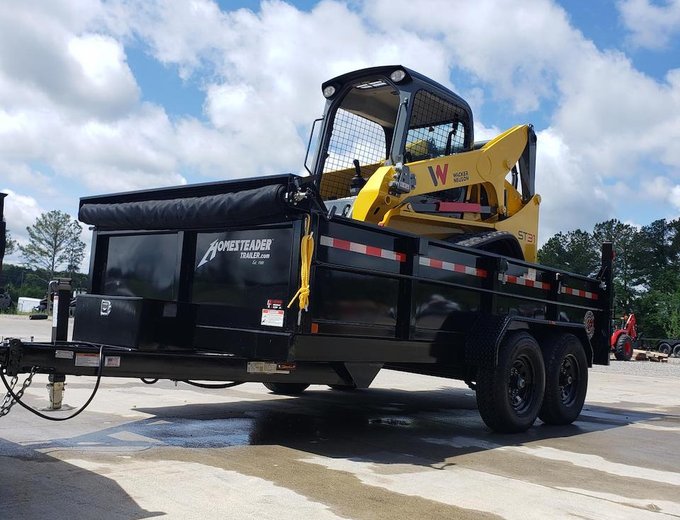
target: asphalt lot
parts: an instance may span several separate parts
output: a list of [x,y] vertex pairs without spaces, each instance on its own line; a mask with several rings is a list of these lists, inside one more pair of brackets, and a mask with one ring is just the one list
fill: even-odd
[[[597,367],[590,373],[590,389],[583,415],[570,427],[546,427],[538,422],[527,434],[507,436],[490,433],[477,413],[474,395],[462,382],[382,371],[371,390],[344,393],[314,386],[299,398],[273,396],[260,384],[247,384],[228,390],[203,390],[169,382],[147,385],[134,379],[106,379],[88,411],[68,422],[52,424],[16,407],[0,421],[0,518],[67,518],[128,519],[147,518],[322,519],[537,518],[642,519],[680,517],[680,359],[665,365],[648,362],[615,362],[615,367]],[[0,316],[0,336],[49,338],[50,322],[31,322],[25,318]],[[88,398],[94,379],[69,377],[64,402],[76,408]],[[46,378],[39,376],[25,395],[38,408],[47,406]]]

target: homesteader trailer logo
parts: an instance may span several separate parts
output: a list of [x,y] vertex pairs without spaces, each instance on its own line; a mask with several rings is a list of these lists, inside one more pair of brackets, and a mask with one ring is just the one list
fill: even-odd
[[218,239],[212,242],[197,267],[197,269],[214,259],[218,252],[239,252],[241,259],[260,260],[265,260],[270,258],[270,254],[262,252],[270,251],[273,239],[269,238],[261,239],[222,240]]

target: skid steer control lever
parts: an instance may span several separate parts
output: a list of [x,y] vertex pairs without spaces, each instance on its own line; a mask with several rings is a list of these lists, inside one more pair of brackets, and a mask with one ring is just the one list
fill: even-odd
[[350,182],[350,196],[356,196],[366,184],[366,180],[361,176],[361,171],[360,164],[358,159],[354,159],[353,162],[355,170],[355,174],[352,178]]

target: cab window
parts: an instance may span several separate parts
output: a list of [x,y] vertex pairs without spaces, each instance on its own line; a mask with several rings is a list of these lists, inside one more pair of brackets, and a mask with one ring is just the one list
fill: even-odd
[[419,90],[414,97],[404,153],[404,161],[408,163],[456,153],[463,151],[467,148],[468,144],[466,137],[468,121],[466,113],[460,108],[425,90]]

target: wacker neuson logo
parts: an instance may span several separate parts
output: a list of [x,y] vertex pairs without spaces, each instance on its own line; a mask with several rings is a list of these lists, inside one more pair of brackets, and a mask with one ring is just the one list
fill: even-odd
[[242,259],[264,260],[270,257],[270,253],[262,253],[271,250],[273,239],[267,238],[263,239],[225,240],[216,240],[211,243],[197,267],[198,268],[214,259],[218,252],[239,252]]

